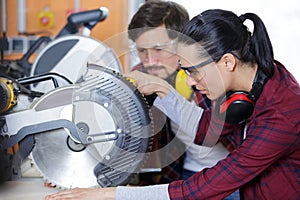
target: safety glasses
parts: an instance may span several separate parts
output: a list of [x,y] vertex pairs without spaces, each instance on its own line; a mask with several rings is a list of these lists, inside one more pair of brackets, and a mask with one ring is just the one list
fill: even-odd
[[149,58],[150,55],[155,57],[156,58],[165,59],[170,57],[176,54],[177,50],[177,43],[178,45],[177,39],[175,39],[168,42],[162,43],[156,43],[143,45],[139,45],[135,44],[134,46],[137,51],[140,58],[142,60]]
[[[187,67],[183,67],[179,58],[178,63],[178,65],[180,69],[185,70],[183,71],[187,74],[186,75],[194,79],[195,80],[201,80],[205,75],[205,71],[203,70],[199,70],[199,68],[204,67],[204,66],[217,61],[220,60],[221,56],[217,59],[210,58],[196,65]],[[229,53],[233,55],[236,59],[240,60],[240,57],[235,53],[231,51],[227,53]]]
[[200,68],[213,62],[215,62],[215,60],[211,58],[209,58],[209,59],[200,63],[196,65],[187,67],[183,67],[180,60],[178,60],[178,65],[180,69],[185,70],[183,71],[187,74],[186,75],[194,79],[195,80],[201,80],[205,75],[205,71],[203,70],[197,70]]

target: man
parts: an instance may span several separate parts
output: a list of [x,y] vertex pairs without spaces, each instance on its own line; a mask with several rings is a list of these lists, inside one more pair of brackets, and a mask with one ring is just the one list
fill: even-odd
[[[133,17],[128,27],[128,32],[129,38],[134,42],[134,46],[142,63],[134,68],[155,76],[159,77],[165,80],[175,88],[181,94],[189,101],[192,97],[191,88],[186,86],[185,78],[178,69],[177,43],[178,35],[184,25],[188,22],[189,18],[188,12],[180,5],[174,2],[166,1],[149,1],[140,7]],[[193,138],[186,137],[182,131],[177,129],[177,125],[166,119],[166,123],[160,132],[155,135],[153,152],[150,155],[150,161],[158,154],[160,163],[162,166],[162,175],[159,183],[168,183],[175,180],[186,179],[194,173],[201,170],[206,167],[211,167],[219,160],[227,156],[228,152],[221,143],[212,148],[208,148],[193,144]],[[201,99],[203,106],[208,107],[203,99]],[[154,122],[160,117],[154,115]],[[200,114],[194,119],[199,121]],[[148,96],[148,100],[154,96]],[[196,129],[191,131],[196,133]],[[184,154],[187,147],[186,155]]]

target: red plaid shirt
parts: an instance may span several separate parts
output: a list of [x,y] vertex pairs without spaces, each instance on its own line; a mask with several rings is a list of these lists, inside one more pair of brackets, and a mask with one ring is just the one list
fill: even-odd
[[[280,63],[276,62],[277,66],[273,77],[269,80],[265,86],[262,94],[256,103],[255,109],[248,121],[248,126],[246,134],[246,138],[241,145],[233,150],[228,157],[220,161],[213,167],[197,173],[186,181],[176,181],[169,184],[169,195],[172,200],[193,199],[222,199],[239,188],[243,195],[244,199],[299,199],[300,195],[300,88],[298,83],[284,67]],[[201,144],[204,140],[209,143],[209,138],[213,138],[213,133],[209,130],[223,129],[220,139],[229,134],[230,134],[236,143],[240,143],[240,137],[241,129],[236,126],[224,126],[212,115],[211,121],[209,112],[205,112],[201,120],[205,130],[204,124],[211,124],[206,136],[202,130],[197,136],[195,142]]]

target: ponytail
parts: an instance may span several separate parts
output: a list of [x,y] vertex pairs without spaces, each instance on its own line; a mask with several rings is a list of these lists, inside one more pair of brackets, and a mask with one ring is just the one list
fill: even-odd
[[254,56],[259,67],[269,78],[273,75],[274,71],[274,58],[272,45],[270,40],[265,26],[261,19],[255,14],[251,13],[248,13],[244,14],[239,17],[242,21],[243,22],[247,19],[251,20],[253,23],[254,27],[253,32],[251,37],[249,50]]

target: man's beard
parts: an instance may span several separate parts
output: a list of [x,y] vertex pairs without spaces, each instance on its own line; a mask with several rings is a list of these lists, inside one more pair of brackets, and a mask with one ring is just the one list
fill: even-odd
[[[145,72],[149,74],[157,76],[165,80],[169,78],[174,72],[170,73],[167,69],[168,68],[162,65],[152,65],[154,66],[150,66],[144,67]],[[163,77],[161,76],[164,75]]]

